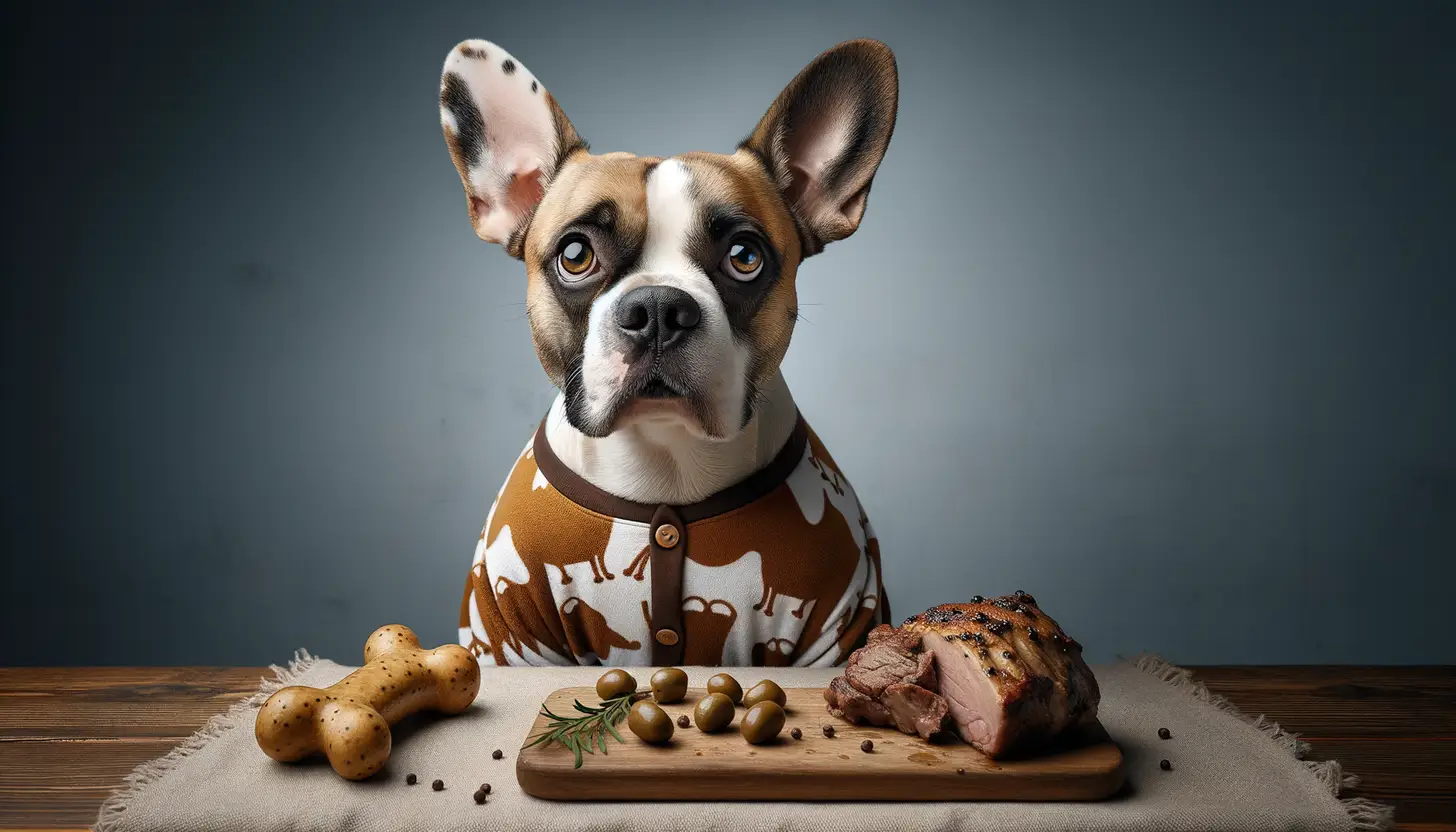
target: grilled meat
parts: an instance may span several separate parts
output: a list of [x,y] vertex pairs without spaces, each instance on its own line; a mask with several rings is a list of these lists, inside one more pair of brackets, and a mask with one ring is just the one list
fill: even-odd
[[866,645],[851,654],[844,675],[834,679],[824,693],[830,713],[853,722],[895,727],[902,732],[928,738],[942,731],[948,711],[947,703],[936,693],[937,679],[932,654],[923,651],[921,634],[902,631],[886,625],[880,625],[869,634]]
[[1081,656],[1081,646],[1040,610],[1032,596],[1021,593],[987,600],[978,597],[968,604],[943,604],[906,620],[900,631],[921,637],[923,650],[934,655],[940,695],[948,706],[949,714],[962,738],[993,758],[1036,748],[1071,728],[1094,720],[1100,695],[1096,679]]

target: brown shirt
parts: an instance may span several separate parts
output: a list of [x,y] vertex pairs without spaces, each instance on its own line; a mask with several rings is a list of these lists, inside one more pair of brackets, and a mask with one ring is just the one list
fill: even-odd
[[542,427],[521,455],[493,505],[475,551],[460,613],[460,641],[484,661],[504,665],[580,664],[829,666],[841,664],[874,626],[891,620],[882,584],[877,540],[851,486],[801,417],[787,445],[762,471],[702,502],[686,506],[640,505],[609,495],[572,473],[554,456]]

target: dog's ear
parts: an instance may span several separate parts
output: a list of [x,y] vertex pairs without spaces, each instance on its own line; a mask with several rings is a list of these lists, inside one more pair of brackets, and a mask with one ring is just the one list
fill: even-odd
[[554,175],[571,152],[587,147],[555,101],[538,79],[501,47],[484,40],[467,40],[451,50],[443,67],[440,95],[440,112],[445,141],[465,189],[470,220],[480,239],[502,244],[513,257],[522,257],[524,229]]
[[764,161],[807,233],[805,256],[819,252],[826,243],[849,236],[857,229],[864,211],[872,180],[889,144],[897,116],[898,76],[894,55],[886,45],[876,40],[856,40],[843,43],[819,55],[783,90],[749,137],[739,146],[753,152]]

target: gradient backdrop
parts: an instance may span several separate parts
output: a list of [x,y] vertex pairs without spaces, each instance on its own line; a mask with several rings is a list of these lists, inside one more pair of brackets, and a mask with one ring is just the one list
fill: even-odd
[[803,409],[851,477],[882,538],[888,587],[898,615],[972,595],[1028,589],[1099,659],[1151,649],[1182,663],[1456,662],[1449,626],[1456,520],[1456,19],[1449,4],[946,3],[477,3],[448,4],[245,4],[234,9],[57,4],[4,5],[3,503],[0,664],[257,664],[285,660],[297,646],[353,662],[373,627],[403,621],[433,642],[452,641],[467,563],[491,499],[553,394],[528,343],[522,266],[474,237],[437,122],[438,71],[448,49],[467,36],[498,40],[541,78],[596,149],[658,154],[732,148],[795,73],[821,50],[848,37],[877,36],[898,52],[903,87],[898,126],[859,233],[807,264],[799,279],[804,315],[784,369]]

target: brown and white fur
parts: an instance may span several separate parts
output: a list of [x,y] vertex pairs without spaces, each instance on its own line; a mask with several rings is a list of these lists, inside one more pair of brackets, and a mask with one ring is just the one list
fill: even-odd
[[526,306],[534,345],[544,370],[561,392],[548,414],[546,438],[568,468],[605,492],[640,503],[692,504],[741,480],[768,462],[786,442],[795,423],[796,407],[779,369],[798,318],[795,278],[801,261],[854,232],[863,217],[872,180],[894,131],[898,91],[896,61],[887,46],[872,40],[848,41],[818,56],[786,88],[732,154],[695,152],[665,159],[618,152],[594,155],[545,86],[507,51],[489,41],[469,40],[451,50],[444,65],[439,109],[446,142],[464,187],[469,218],[478,236],[524,262],[527,274]]

